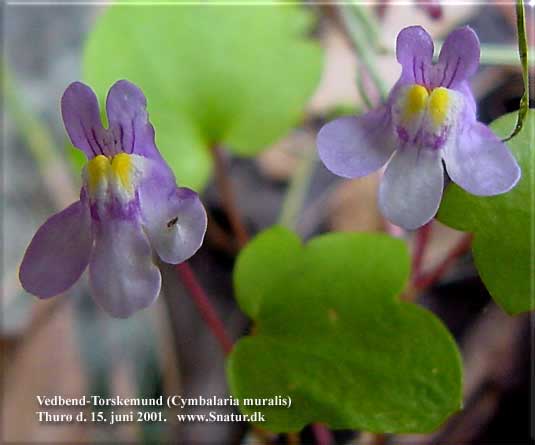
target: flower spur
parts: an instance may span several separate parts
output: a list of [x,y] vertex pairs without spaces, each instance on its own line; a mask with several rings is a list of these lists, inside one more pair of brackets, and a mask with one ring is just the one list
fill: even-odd
[[468,192],[480,196],[489,196],[508,192],[520,179],[520,168],[505,144],[485,125],[477,121],[475,100],[467,80],[478,70],[480,53],[479,39],[470,27],[459,28],[451,33],[445,41],[436,64],[432,62],[434,46],[430,35],[421,26],[412,26],[402,30],[397,37],[396,56],[402,67],[401,76],[391,91],[386,104],[359,117],[342,117],[327,124],[320,130],[317,140],[319,155],[326,167],[337,175],[348,178],[356,178],[365,176],[379,169],[388,162],[379,190],[379,207],[384,216],[394,223],[407,229],[415,229],[425,224],[435,216],[441,201],[444,185],[444,164],[450,179]]
[[124,79],[112,85],[107,97],[106,106],[109,128],[102,127],[97,99],[90,87],[78,82],[72,83],[66,90],[61,101],[63,121],[72,143],[86,154],[88,161],[82,172],[83,183],[79,200],[47,220],[38,230],[25,253],[19,274],[22,285],[29,292],[41,298],[48,298],[64,292],[74,284],[89,265],[90,284],[93,297],[102,308],[114,317],[127,317],[154,302],[160,292],[161,274],[153,260],[154,250],[163,262],[175,264],[185,261],[195,253],[202,244],[207,224],[206,212],[196,193],[186,188],[177,188],[174,175],[156,148],[154,130],[148,119],[145,97],[139,88]]

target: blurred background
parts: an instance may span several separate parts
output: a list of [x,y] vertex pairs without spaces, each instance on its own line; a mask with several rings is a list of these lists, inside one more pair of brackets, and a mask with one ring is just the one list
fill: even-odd
[[[104,5],[26,5],[14,3],[3,6],[2,36],[3,124],[2,171],[2,294],[0,343],[2,347],[1,438],[6,442],[29,443],[163,443],[236,444],[251,440],[247,425],[234,423],[209,424],[129,423],[113,426],[94,424],[38,424],[36,395],[152,397],[169,394],[219,396],[227,395],[223,353],[203,323],[172,267],[162,264],[163,289],[157,304],[127,320],[113,320],[97,308],[89,296],[86,277],[64,295],[42,302],[23,291],[17,277],[21,256],[38,226],[50,215],[75,200],[79,189],[79,170],[70,163],[59,107],[59,99],[69,82],[81,79],[84,41],[108,6]],[[351,32],[337,5],[304,3],[300,7],[310,10],[315,19],[310,35],[324,49],[321,79],[294,129],[254,158],[227,157],[239,209],[251,234],[276,223],[288,184],[306,168],[311,180],[302,192],[304,205],[297,219],[297,230],[304,239],[326,231],[383,231],[385,226],[376,207],[377,176],[351,181],[334,178],[314,157],[316,133],[324,122],[339,113],[356,113],[367,108],[355,81],[362,65],[349,36]],[[465,365],[465,408],[434,434],[395,437],[395,444],[528,444],[530,433],[530,333],[528,316],[509,317],[491,301],[467,253],[452,267],[442,281],[424,294],[420,301],[441,317],[460,343]],[[514,5],[497,2],[458,6],[441,3],[401,5],[386,1],[361,6],[360,12],[373,18],[380,30],[377,47],[370,49],[377,71],[389,89],[401,72],[393,54],[396,34],[406,25],[421,24],[439,41],[458,25],[471,24],[483,42],[482,66],[472,83],[479,105],[479,119],[486,123],[517,108],[523,88],[517,55]],[[234,339],[248,332],[249,324],[233,300],[231,273],[237,251],[218,189],[212,179],[201,195],[211,217],[206,242],[191,262]],[[431,269],[463,235],[437,223],[424,266]],[[365,443],[370,438],[357,432],[343,431],[335,433],[337,443]],[[365,74],[359,78],[372,101],[379,100]],[[314,443],[309,431],[302,432],[302,443]],[[529,41],[533,45],[533,23],[528,13]],[[147,21],[157,6],[146,6]],[[284,443],[288,439],[282,436],[272,442]],[[305,164],[300,161],[307,156],[313,160]]]

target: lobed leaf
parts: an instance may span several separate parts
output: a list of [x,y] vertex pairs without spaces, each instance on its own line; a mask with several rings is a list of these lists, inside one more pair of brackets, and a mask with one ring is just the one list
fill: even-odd
[[338,233],[319,236],[303,247],[295,234],[278,226],[264,232],[252,241],[240,254],[233,274],[239,306],[256,322],[255,335],[241,339],[229,357],[227,370],[231,391],[237,398],[272,398],[278,395],[292,397],[292,408],[241,406],[243,412],[263,411],[267,421],[260,426],[276,432],[296,431],[313,422],[322,422],[336,429],[350,428],[378,432],[422,432],[434,429],[461,405],[461,362],[455,343],[442,323],[428,310],[396,299],[403,290],[409,276],[409,255],[404,242],[383,235]]
[[[507,143],[522,169],[522,177],[513,190],[505,194],[491,197],[479,197],[471,195],[453,183],[448,186],[438,215],[440,221],[456,229],[473,232],[475,237],[472,249],[476,266],[484,283],[494,300],[508,313],[515,314],[535,309],[535,290],[533,286],[533,275],[535,271],[534,245],[535,235],[535,186],[534,182],[535,166],[535,110],[530,110],[525,121],[522,131]],[[506,136],[516,124],[516,113],[510,113],[498,119],[491,124],[491,128],[500,136]]]

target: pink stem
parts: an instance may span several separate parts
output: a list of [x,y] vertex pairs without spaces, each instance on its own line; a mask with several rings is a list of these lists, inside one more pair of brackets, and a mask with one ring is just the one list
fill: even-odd
[[[233,347],[233,342],[226,331],[224,325],[218,316],[203,288],[201,286],[192,268],[186,261],[176,266],[184,287],[185,286],[197,307],[202,317],[221,346],[226,356],[230,353]],[[316,440],[317,445],[332,445],[334,441],[331,433],[326,427],[318,423],[314,423],[311,427]]]
[[432,226],[432,221],[423,226],[417,231],[412,259],[411,277],[412,277],[411,281],[414,282],[415,278],[421,275],[421,271],[423,263],[423,259],[430,239],[431,230]]
[[310,426],[315,437],[316,445],[330,445],[334,444],[333,436],[330,430],[322,424],[318,423],[315,423]]
[[[201,315],[204,320],[221,346],[226,356],[230,353],[233,347],[233,342],[227,333],[223,323],[218,316],[216,312],[204,290],[201,286],[192,268],[186,261],[177,265],[176,268],[183,284],[188,291]],[[317,445],[332,445],[333,441],[331,432],[321,424],[316,423],[312,425],[312,430],[315,437]]]
[[204,290],[201,286],[194,272],[191,267],[186,261],[176,266],[183,284],[187,289],[202,317],[221,346],[226,356],[230,353],[233,347],[233,342],[227,332],[223,323],[218,316],[216,312]]
[[439,280],[456,260],[470,248],[472,242],[473,236],[472,234],[466,234],[463,238],[448,254],[440,264],[432,271],[424,275],[421,274],[413,279],[413,286],[417,289],[422,289],[432,285]]

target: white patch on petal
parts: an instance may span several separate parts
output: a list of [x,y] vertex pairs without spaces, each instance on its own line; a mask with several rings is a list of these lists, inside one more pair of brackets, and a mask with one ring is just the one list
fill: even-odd
[[118,199],[121,203],[126,203],[135,198],[135,194],[137,187],[144,175],[146,166],[146,160],[141,156],[133,154],[120,153],[113,157],[111,161],[110,188],[110,192],[113,197]]
[[392,110],[394,129],[400,139],[404,143],[414,140],[418,135],[426,110],[429,94],[426,88],[420,85],[411,85],[400,89],[399,96],[393,105]]
[[436,149],[442,148],[450,140],[450,135],[456,131],[458,122],[465,104],[462,94],[456,91],[441,87],[430,90],[421,85],[411,85],[401,89],[398,97],[393,106],[394,129],[403,146],[408,143],[415,146]]
[[84,168],[82,174],[84,185],[92,202],[103,203],[107,203],[110,199],[115,198],[124,203],[128,202],[135,198],[135,194],[137,187],[144,176],[147,165],[146,159],[141,156],[133,154],[120,153],[112,157],[108,157],[101,155],[97,156],[89,161]]
[[443,148],[450,140],[455,139],[449,136],[455,134],[457,130],[460,117],[465,103],[463,97],[459,92],[440,87],[433,90],[429,97],[425,116],[422,122],[421,145],[436,149]]

